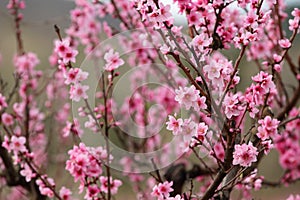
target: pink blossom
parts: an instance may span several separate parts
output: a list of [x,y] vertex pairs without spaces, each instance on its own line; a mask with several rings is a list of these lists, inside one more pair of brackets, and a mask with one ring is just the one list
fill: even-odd
[[167,197],[166,200],[184,200],[184,198],[182,198],[179,194],[174,197]]
[[201,19],[201,16],[198,12],[194,11],[195,12],[191,12],[188,16],[188,18],[189,26],[193,26],[193,25],[197,26],[199,23],[199,19]]
[[257,148],[252,145],[252,142],[249,142],[249,144],[241,144],[243,145],[236,144],[234,148],[235,150],[233,154],[233,165],[240,165],[244,167],[248,167],[251,166],[252,163],[257,161],[257,157],[258,153]]
[[[182,133],[181,133],[183,136],[183,140],[186,141],[190,142],[190,140],[191,140],[193,136],[198,135],[196,134],[197,130],[197,124],[190,118],[186,119],[185,119],[182,125]],[[201,123],[201,127],[199,130],[201,132],[205,131],[205,127],[204,125],[203,127]]]
[[252,85],[246,89],[245,95],[245,99],[249,105],[248,104],[248,109],[250,113],[250,117],[253,118],[254,118],[257,113],[259,112],[258,107],[258,106],[263,104],[264,101],[263,96],[265,94],[266,94],[264,89],[259,85],[250,84]]
[[[258,40],[258,36],[257,33],[253,33],[247,32],[246,33],[242,32],[240,36],[235,36],[233,40],[236,47],[237,48],[241,49],[241,45],[247,46],[250,43],[248,42],[253,42]],[[265,46],[261,46],[262,48]],[[255,43],[252,44],[255,45]]]
[[71,196],[72,192],[67,188],[63,186],[60,190],[59,192],[59,196],[64,200],[71,200]]
[[280,157],[280,162],[281,166],[285,169],[293,169],[298,168],[296,167],[300,165],[299,155],[300,151],[300,148],[296,149],[287,149]]
[[103,30],[108,37],[110,38],[111,37],[113,32],[111,28],[105,20],[102,25],[103,25]]
[[74,117],[73,122],[74,123],[68,122],[67,123],[63,130],[63,137],[68,137],[70,134],[71,133],[80,137],[83,135],[83,131],[80,127],[80,124],[77,118],[75,118]]
[[[286,130],[292,132],[294,132],[294,130],[300,130],[300,119],[295,119],[297,120],[294,120],[288,123],[286,127]],[[291,118],[296,117],[300,115],[300,109],[294,108],[289,112],[289,118]],[[297,139],[299,138],[297,137],[296,137]],[[300,135],[299,136],[300,138]]]
[[288,198],[285,200],[300,200],[300,194],[295,194],[297,195],[290,194]]
[[85,195],[85,199],[93,199],[98,196],[98,194],[101,190],[99,188],[96,184],[91,184],[87,186],[87,194]]
[[225,156],[225,152],[224,148],[221,143],[216,143],[214,146],[214,151],[216,155],[215,155],[219,160],[224,161]]
[[[85,173],[83,173],[87,170],[87,166],[89,161],[88,157],[87,152],[75,152],[71,150],[69,152],[70,156],[71,154],[70,160],[68,160],[66,164],[66,168],[71,174],[75,179],[75,181],[83,179],[81,180],[83,180],[85,176]],[[77,150],[76,148],[75,150]],[[74,157],[75,156],[77,157]]]
[[296,18],[300,19],[300,9],[298,8],[293,8],[295,9],[291,12],[292,16],[294,16]]
[[22,134],[22,130],[20,126],[16,126],[14,129],[14,134],[17,136],[21,136]]
[[8,136],[5,135],[4,137],[4,141],[2,143],[2,147],[3,147],[9,151],[10,153],[11,151],[10,144],[10,140]]
[[22,136],[18,137],[14,136],[11,137],[10,149],[16,152],[26,152],[27,150],[25,146],[26,140],[26,138]]
[[115,54],[113,49],[110,49],[104,56],[104,58],[106,62],[106,64],[104,68],[107,71],[112,71],[118,68],[125,63],[124,62],[119,56],[119,53],[117,52],[115,52]]
[[42,195],[49,196],[47,197],[53,198],[54,197],[54,193],[50,188],[43,186],[45,187],[39,187],[39,189]]
[[190,141],[182,141],[178,146],[178,153],[181,153],[179,154],[184,153],[188,153],[190,150],[190,146],[193,146],[193,142],[195,141],[192,141],[192,145]]
[[205,96],[200,97],[199,95],[197,99],[193,104],[193,106],[196,111],[204,110],[207,109],[206,98]]
[[66,77],[65,84],[67,84],[68,85],[72,83],[75,84],[80,82],[86,79],[87,79],[88,75],[88,73],[83,71],[79,68],[72,68],[64,74],[65,79]]
[[254,184],[254,189],[257,191],[261,189],[263,180],[260,178],[259,178],[255,180],[253,184]]
[[272,119],[270,116],[266,116],[265,118],[258,121],[258,123],[261,125],[258,127],[258,131],[257,136],[262,140],[270,139],[268,138],[271,137],[277,134],[277,130],[279,123],[280,122],[276,119]]
[[50,187],[48,185],[47,187],[41,179],[38,179],[37,178],[36,183],[39,187],[39,189],[42,195],[43,195],[47,196],[51,198],[54,197],[54,193],[52,189],[50,189],[53,188],[54,188],[55,184],[53,179],[51,178],[49,178],[45,175],[44,175],[40,178],[46,179],[47,183],[48,182],[51,187],[52,188],[48,188]]
[[199,91],[197,90],[196,89],[194,85],[193,85],[189,87],[183,87],[185,88],[180,87],[174,91],[176,92],[175,100],[180,103],[178,104],[184,105],[186,109],[190,109],[193,104],[193,103],[197,101],[199,96]]
[[6,98],[7,97],[3,96],[0,92],[0,111],[4,108],[6,108],[7,107]]
[[78,53],[78,51],[74,49],[70,46],[70,40],[68,39],[64,39],[61,41],[55,41],[55,47],[54,51],[58,54],[60,58],[62,58],[63,63],[67,63],[71,62],[75,63],[76,61],[76,57]]
[[49,56],[48,60],[50,64],[52,67],[56,65],[56,63],[57,65],[59,61],[58,60],[59,58],[57,54],[55,53],[51,53],[53,54]]
[[279,74],[281,72],[282,68],[280,64],[275,64],[274,66],[274,70],[276,70]]
[[[15,9],[15,7],[22,10],[26,8],[26,5],[24,0],[10,0],[6,7],[8,8],[6,9],[13,10]],[[11,12],[13,12],[12,10]]]
[[35,172],[34,174],[30,167],[29,167],[26,163],[24,167],[20,172],[20,174],[25,177],[26,182],[30,182],[32,178],[35,178],[36,176]]
[[159,10],[155,8],[151,10],[153,11],[152,12],[148,14],[148,19],[150,23],[151,21],[154,25],[154,28],[160,28],[160,27],[162,24],[159,16],[160,14]]
[[158,22],[162,22],[170,20],[170,19],[172,16],[171,12],[170,11],[171,6],[169,5],[163,5],[160,1],[160,6],[158,18]]
[[88,94],[87,96],[86,92],[89,88],[89,86],[82,85],[78,83],[76,84],[71,86],[70,90],[69,94],[70,92],[70,99],[74,100],[72,101],[78,101],[76,102],[80,101],[81,98],[86,99],[88,98]]
[[206,36],[206,34],[202,33],[201,34],[194,37],[191,43],[192,43],[193,46],[201,52],[207,47],[211,44],[212,40],[212,38],[209,38],[209,40]]
[[268,73],[261,71],[260,73],[253,77],[252,76],[252,80],[261,85],[258,85],[264,90],[265,94],[269,92],[274,92],[275,89],[276,91],[276,87],[273,81],[272,80],[272,75],[269,75]]
[[86,179],[84,178],[95,177],[100,177],[103,171],[102,170],[102,165],[101,160],[105,160],[107,159],[107,155],[106,150],[105,151],[102,147],[94,148],[90,147],[86,147],[83,143],[80,143],[79,146],[74,146],[73,149],[68,152],[69,156],[70,156],[69,160],[67,160],[66,164],[66,168],[74,178],[76,182],[78,180],[82,181]]
[[14,58],[14,64],[16,67],[18,72],[21,73],[27,74],[32,73],[32,71],[36,65],[40,62],[35,53],[29,52],[25,54],[20,56],[19,55]]
[[198,141],[203,142],[205,138],[205,136],[208,130],[208,126],[203,122],[199,123],[196,129],[196,133],[195,136]]
[[25,105],[25,103],[14,103],[13,105],[13,109],[16,114],[17,117],[23,117],[24,113]]
[[61,41],[57,40],[55,42],[55,46],[54,50],[59,56],[63,58],[68,51],[70,51],[70,41],[67,39],[65,39]]
[[1,117],[2,123],[7,126],[10,126],[14,124],[14,120],[13,116],[7,113],[3,113]]
[[78,51],[76,50],[71,49],[67,52],[66,52],[63,58],[63,62],[66,63],[71,62],[75,63],[76,61],[76,57],[78,53]]
[[[110,179],[110,189],[112,194],[116,194],[118,190],[118,189],[122,184],[122,182],[121,181],[116,179],[114,181],[111,176]],[[103,176],[102,177],[101,175],[100,180],[101,185],[100,190],[105,193],[108,193],[108,178]]]
[[300,19],[299,18],[295,18],[293,19],[289,19],[289,30],[294,31],[294,30],[298,30],[299,28],[299,23]]
[[277,54],[273,54],[273,57],[274,61],[278,63],[279,62],[282,60],[282,56],[281,56]]
[[70,105],[69,103],[65,103],[59,113],[56,114],[55,118],[58,122],[62,122],[62,123],[66,121],[67,120],[70,109]]
[[203,70],[207,75],[210,80],[212,80],[216,78],[220,78],[222,66],[220,64],[213,60],[209,65],[205,65],[203,68]]
[[264,153],[267,155],[273,147],[275,145],[273,145],[271,140],[265,140],[261,142],[262,145],[264,149]]
[[258,17],[253,9],[251,9],[248,13],[247,18],[246,16],[245,24],[243,25],[248,26],[254,26],[255,23],[257,23]]
[[171,182],[166,181],[162,183],[158,183],[160,184],[154,186],[152,191],[151,196],[154,197],[159,198],[157,199],[161,200],[165,198],[167,198],[171,195],[169,193],[173,191],[174,191],[172,187],[171,187],[173,184],[172,180]]
[[240,101],[239,100],[240,95],[238,92],[237,94],[231,95],[226,95],[224,99],[223,104],[225,107],[225,114],[228,119],[231,119],[234,115],[235,117],[239,116],[244,109],[242,106]]
[[257,136],[262,140],[270,139],[269,138],[268,131],[263,127],[259,126],[261,127],[258,127],[258,131]]
[[155,91],[153,99],[161,105],[163,106],[167,114],[171,113],[178,108],[178,104],[175,100],[175,95],[172,89],[165,87],[158,87]]
[[290,43],[289,39],[282,39],[278,41],[279,45],[283,48],[286,49],[290,47],[291,45],[291,41]]
[[170,51],[170,47],[169,47],[165,44],[160,47],[160,52],[161,50],[162,54],[167,55]]
[[86,121],[84,125],[85,127],[90,129],[91,130],[96,133],[98,129],[97,124],[97,123],[93,117],[89,115],[88,116],[88,121]]
[[180,134],[182,130],[181,125],[182,127],[183,121],[181,118],[176,119],[176,118],[170,115],[169,116],[169,120],[167,123],[166,121],[167,127],[166,126],[167,130],[173,131],[171,132],[175,135],[176,135]]

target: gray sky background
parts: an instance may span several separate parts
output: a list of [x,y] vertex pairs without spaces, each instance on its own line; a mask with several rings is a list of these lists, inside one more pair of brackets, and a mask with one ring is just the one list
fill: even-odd
[[[61,0],[31,0],[26,2],[26,8],[21,12],[25,15],[21,25],[22,31],[22,36],[24,43],[25,50],[37,53],[39,58],[41,61],[41,68],[49,66],[48,62],[48,58],[52,51],[53,45],[53,39],[57,37],[53,28],[53,24],[58,24],[63,29],[68,27],[69,17],[68,18],[69,12],[74,6],[73,2]],[[0,66],[0,74],[6,81],[12,81],[13,79],[12,73],[13,73],[12,57],[16,51],[16,43],[15,38],[13,17],[8,12],[6,8],[7,0],[0,0],[0,52],[2,55],[2,63]]]

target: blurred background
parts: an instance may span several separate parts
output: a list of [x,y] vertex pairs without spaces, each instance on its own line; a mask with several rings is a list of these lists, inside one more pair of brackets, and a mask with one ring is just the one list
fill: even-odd
[[[57,24],[62,30],[68,27],[69,23],[69,11],[74,7],[74,3],[70,1],[56,0],[29,0],[31,1],[26,1],[27,5],[25,10],[22,11],[24,18],[21,25],[23,42],[24,42],[25,51],[31,51],[37,53],[41,63],[37,68],[44,69],[49,67],[48,58],[52,51],[53,45],[53,41],[57,36],[52,25]],[[14,68],[12,64],[12,58],[16,51],[16,44],[14,32],[14,25],[12,17],[7,11],[6,8],[7,0],[0,0],[0,52],[2,55],[2,61],[0,65],[0,74],[8,83],[12,83],[13,79],[13,74]],[[278,156],[276,152],[272,151],[270,155],[262,161],[262,164],[259,170],[259,174],[264,175],[267,180],[272,181],[277,181],[277,178],[281,176],[283,172],[278,163]],[[255,199],[286,199],[291,192],[296,193],[300,193],[300,184],[298,183],[289,186],[288,188],[284,187],[265,189],[255,193]],[[257,73],[255,65],[247,62],[244,59],[243,61],[240,73],[243,81],[239,87],[243,88],[249,84],[251,75],[253,75]],[[299,49],[300,37],[298,36],[294,45],[291,51],[291,56],[297,64],[300,53]],[[287,0],[288,5],[287,9],[287,13],[290,13],[294,7],[300,7],[300,0]],[[133,199],[132,192],[128,192],[128,190],[122,187],[122,197],[127,196]],[[227,52],[226,55],[231,59],[237,58],[236,52]],[[176,20],[177,20],[179,24],[184,24],[184,16],[177,16]],[[284,77],[284,83],[290,82],[289,74],[285,72]],[[84,58],[82,53],[77,59],[77,63],[81,63]],[[285,22],[284,27],[289,36],[289,33],[287,22]],[[173,13],[177,13],[177,9],[173,5],[172,9]],[[164,3],[172,2],[172,0],[165,0]],[[130,183],[124,184],[129,185]]]

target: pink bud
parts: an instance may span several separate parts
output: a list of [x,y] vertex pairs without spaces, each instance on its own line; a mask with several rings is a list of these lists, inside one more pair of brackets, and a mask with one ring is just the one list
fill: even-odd
[[274,68],[277,72],[281,72],[281,65],[280,64],[276,64],[275,63]]
[[278,63],[279,62],[282,60],[282,56],[281,56],[277,54],[273,54],[273,57],[274,61]]
[[19,6],[20,9],[25,9],[26,5],[24,1],[20,1],[18,6]]

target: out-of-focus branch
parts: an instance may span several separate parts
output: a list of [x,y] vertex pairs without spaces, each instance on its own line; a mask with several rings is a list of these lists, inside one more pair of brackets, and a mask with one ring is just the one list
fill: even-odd
[[116,18],[119,18],[123,24],[124,24],[127,29],[130,30],[131,28],[127,22],[123,18],[120,14],[120,12],[114,0],[111,0],[111,2],[114,8],[116,16],[118,17]]
[[23,55],[25,53],[24,50],[23,43],[21,35],[21,30],[20,25],[21,19],[22,19],[20,14],[19,13],[19,9],[18,4],[17,6],[15,2],[14,4],[14,11],[13,16],[14,14],[15,30],[17,43],[17,47],[18,53],[19,55]]
[[227,85],[226,86],[225,90],[220,100],[219,107],[219,109],[222,105],[224,99],[226,95],[230,88],[230,86],[232,83],[233,79],[235,75],[238,70],[239,65],[245,52],[246,48],[246,46],[243,46],[237,59],[234,65],[234,70]]
[[230,169],[232,165],[233,158],[233,154],[235,141],[235,135],[233,132],[232,134],[228,134],[226,135],[227,147],[225,153],[224,164],[217,174],[213,182],[206,191],[205,193],[201,199],[203,200],[207,200],[213,197],[215,193],[215,192],[227,174]]
[[276,117],[278,120],[282,121],[293,107],[296,105],[300,98],[300,82],[297,83],[299,84],[297,88],[294,92],[294,94],[291,100]]
[[[35,182],[35,179],[33,179],[29,182],[26,182],[25,178],[20,175],[16,170],[13,163],[11,156],[8,154],[7,150],[0,145],[0,152],[0,156],[2,160],[6,170],[4,173],[6,180],[7,186],[13,187],[16,186],[21,186],[25,189],[30,192],[35,193],[35,199],[38,200],[45,200],[46,198],[46,196],[42,195],[39,190],[39,188]],[[1,136],[0,138],[0,144],[3,142]],[[33,187],[30,186],[34,185],[33,186]]]
[[210,176],[215,174],[216,170],[212,167],[208,169],[197,164],[194,164],[192,168],[189,170],[187,170],[185,164],[181,163],[170,166],[168,169],[165,173],[164,176],[167,181],[173,181],[173,186],[171,187],[175,190],[171,193],[171,196],[175,196],[178,194],[182,194],[183,188],[184,185],[186,181],[191,180],[197,177],[202,176]]

